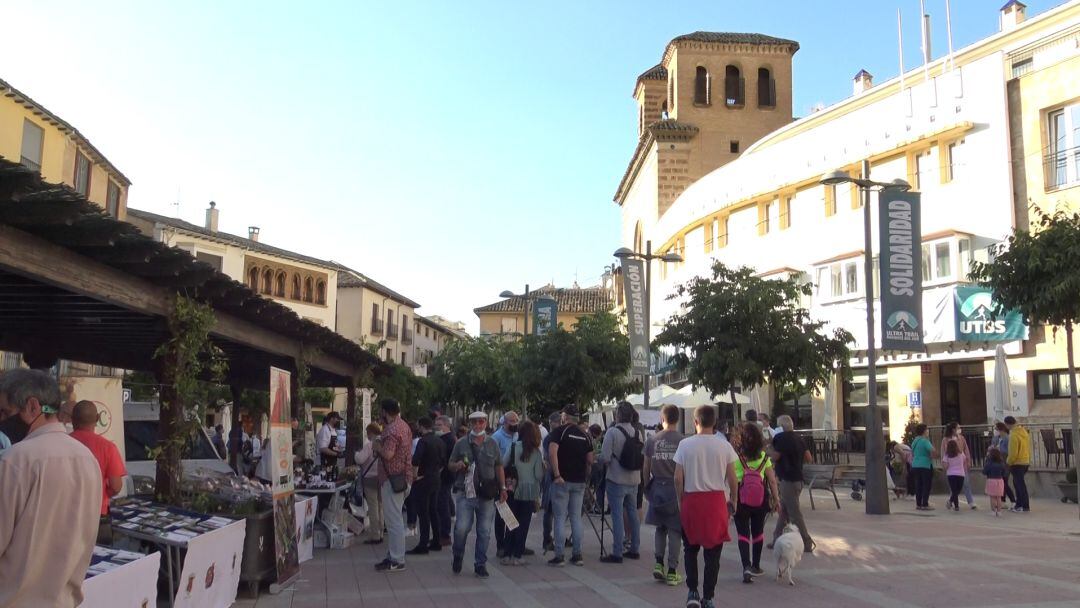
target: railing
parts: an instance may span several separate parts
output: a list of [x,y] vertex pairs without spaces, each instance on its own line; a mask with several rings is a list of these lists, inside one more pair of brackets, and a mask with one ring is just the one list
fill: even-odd
[[[1071,430],[1069,423],[1046,423],[1040,424],[1021,425],[1029,432],[1031,447],[1031,457],[1030,466],[1034,469],[1064,471],[1071,467],[1073,451]],[[969,447],[973,466],[981,467],[993,438],[993,432],[989,425],[975,425],[962,429],[962,434]],[[940,448],[941,440],[944,435],[944,426],[929,427],[931,440],[936,450]]]
[[388,322],[387,331],[385,336],[387,340],[398,340],[399,325],[392,322]]
[[[1043,170],[1046,190],[1055,190],[1076,183],[1080,177],[1080,147],[1075,147],[1070,149],[1060,150],[1044,156],[1043,163]],[[1070,173],[1070,164],[1072,164],[1072,170]]]
[[371,318],[371,335],[382,335],[384,327],[384,320],[377,318]]
[[[820,464],[863,464],[866,447],[866,434],[864,430],[847,430],[802,429],[793,431],[801,436],[812,455],[815,463]],[[883,436],[884,441],[888,442],[888,432],[884,431]]]
[[412,345],[414,331],[403,327],[401,334],[401,340],[403,344],[408,345]]

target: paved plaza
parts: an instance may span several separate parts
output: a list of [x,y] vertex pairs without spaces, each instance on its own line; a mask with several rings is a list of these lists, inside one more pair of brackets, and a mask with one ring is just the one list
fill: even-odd
[[[842,510],[820,507],[812,512],[804,494],[808,524],[819,545],[816,553],[804,559],[795,573],[797,586],[792,588],[766,577],[751,585],[742,585],[737,546],[725,545],[717,594],[717,606],[880,607],[884,608],[945,607],[989,607],[1072,608],[1080,605],[1080,523],[1075,506],[1048,499],[1033,500],[1032,514],[1005,513],[995,519],[984,496],[977,511],[917,513],[911,501],[892,501],[893,514],[882,518],[864,515],[863,504],[841,497]],[[643,526],[642,561],[613,565],[598,563],[599,545],[591,529],[586,524],[585,567],[549,568],[538,555],[525,567],[500,566],[496,559],[489,563],[490,579],[480,581],[471,572],[471,544],[462,576],[450,573],[450,551],[409,558],[406,572],[380,575],[371,566],[381,558],[386,545],[374,548],[362,545],[339,551],[317,550],[314,560],[303,565],[300,581],[277,597],[264,593],[258,600],[240,599],[237,606],[264,608],[322,608],[394,606],[413,608],[562,608],[618,606],[624,608],[681,607],[685,601],[686,586],[669,587],[652,580],[652,527]],[[540,525],[533,526],[529,547],[540,547]],[[766,550],[762,566],[769,572],[774,567],[771,552]],[[939,509],[946,497],[934,496]]]

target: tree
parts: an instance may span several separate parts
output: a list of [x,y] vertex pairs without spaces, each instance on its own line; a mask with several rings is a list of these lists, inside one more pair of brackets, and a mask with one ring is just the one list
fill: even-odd
[[1050,215],[1035,206],[1034,231],[1019,227],[1004,241],[993,248],[993,261],[988,263],[974,262],[971,278],[992,289],[997,306],[996,315],[1005,309],[1018,309],[1029,325],[1043,324],[1052,326],[1055,333],[1058,327],[1064,327],[1070,383],[1070,401],[1073,454],[1080,454],[1080,410],[1078,402],[1074,356],[1073,327],[1080,317],[1080,213],[1069,213],[1060,209]]
[[393,398],[400,404],[402,417],[408,420],[415,420],[428,414],[429,408],[434,392],[432,382],[426,378],[416,376],[408,367],[391,363],[389,374],[375,376],[374,389],[379,399]]
[[671,319],[655,340],[656,345],[674,347],[677,351],[672,363],[679,369],[685,370],[694,386],[704,386],[715,395],[729,390],[734,401],[734,386],[749,388],[768,382],[780,391],[795,389],[810,391],[823,389],[838,366],[846,370],[850,353],[847,345],[853,341],[852,334],[841,328],[834,329],[830,335],[824,330],[825,322],[812,321],[808,311],[799,304],[800,296],[811,294],[810,287],[796,279],[763,279],[747,266],[732,270],[717,260],[713,265],[711,278],[698,277],[678,287],[668,299],[682,301],[682,311]]
[[432,360],[430,377],[434,385],[435,397],[442,402],[464,409],[475,409],[488,410],[514,400],[516,391],[516,365],[521,349],[519,343],[496,339],[468,337],[452,341]]

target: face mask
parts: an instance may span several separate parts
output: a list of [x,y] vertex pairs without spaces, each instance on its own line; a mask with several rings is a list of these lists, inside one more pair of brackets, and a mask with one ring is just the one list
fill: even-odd
[[510,424],[512,425],[508,425],[508,430],[510,433],[514,433],[518,432],[518,430],[519,426],[515,424]]
[[483,430],[475,430],[475,429],[470,431],[471,436],[476,437],[480,437],[486,435],[485,431]]

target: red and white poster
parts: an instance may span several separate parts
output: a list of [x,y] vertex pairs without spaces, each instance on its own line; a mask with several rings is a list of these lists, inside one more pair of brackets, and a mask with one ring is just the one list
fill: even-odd
[[290,391],[291,376],[288,371],[270,367],[270,389],[271,405],[270,428],[271,485],[274,503],[275,557],[278,584],[283,584],[299,573],[299,563],[296,533],[296,511],[293,495],[293,464]]

